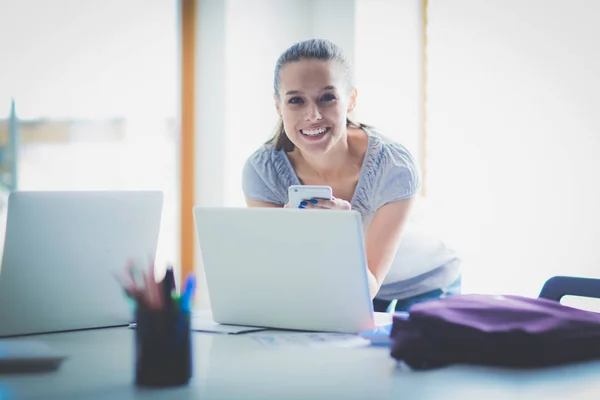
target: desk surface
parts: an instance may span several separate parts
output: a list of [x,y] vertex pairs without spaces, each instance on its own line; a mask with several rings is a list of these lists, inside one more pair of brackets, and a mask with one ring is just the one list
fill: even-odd
[[51,334],[34,337],[70,355],[58,371],[48,373],[0,375],[0,400],[25,399],[177,399],[409,399],[545,399],[600,399],[600,361],[538,370],[516,370],[470,366],[454,366],[428,372],[414,372],[398,366],[390,357],[388,348],[377,347],[327,348],[290,348],[269,346],[257,340],[255,336],[260,334],[229,335],[202,333],[193,333],[194,377],[188,386],[174,389],[136,389],[133,383],[133,331],[126,328],[112,328],[98,330]]

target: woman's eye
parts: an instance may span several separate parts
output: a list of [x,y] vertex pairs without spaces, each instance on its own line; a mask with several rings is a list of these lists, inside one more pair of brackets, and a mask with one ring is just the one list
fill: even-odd
[[301,104],[303,102],[302,98],[298,97],[293,97],[288,100],[288,102],[291,104]]
[[321,101],[331,101],[336,99],[335,95],[331,94],[326,94],[321,97]]

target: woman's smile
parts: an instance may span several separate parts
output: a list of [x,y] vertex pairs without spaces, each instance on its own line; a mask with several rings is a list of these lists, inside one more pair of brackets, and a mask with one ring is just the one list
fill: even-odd
[[310,128],[299,129],[301,134],[306,140],[315,141],[319,140],[321,139],[329,133],[331,129],[330,127],[324,127],[314,128]]

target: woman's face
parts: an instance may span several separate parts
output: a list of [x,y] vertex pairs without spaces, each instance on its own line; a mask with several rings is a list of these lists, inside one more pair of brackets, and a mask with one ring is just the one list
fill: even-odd
[[312,153],[316,155],[325,153],[329,150],[342,138],[346,135],[346,116],[354,107],[356,92],[353,88],[348,87],[347,78],[343,69],[338,62],[332,61],[310,60],[289,63],[280,70],[280,77],[279,98],[275,97],[277,110],[283,121],[285,132],[294,145],[303,152]]

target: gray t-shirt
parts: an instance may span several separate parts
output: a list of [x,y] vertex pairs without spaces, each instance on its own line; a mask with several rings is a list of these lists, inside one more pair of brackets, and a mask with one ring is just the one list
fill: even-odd
[[[361,213],[365,235],[377,210],[387,203],[407,198],[416,194],[421,185],[419,169],[413,157],[405,147],[386,138],[370,127],[362,128],[368,134],[368,146],[354,195],[350,202],[353,209]],[[409,220],[393,263],[376,298],[388,300],[406,298],[448,286],[458,277],[460,263],[454,252],[444,246],[440,240],[423,232]],[[286,153],[282,150],[276,152],[272,144],[265,144],[251,155],[244,165],[242,186],[246,198],[284,205],[288,202],[288,186],[301,184]]]

